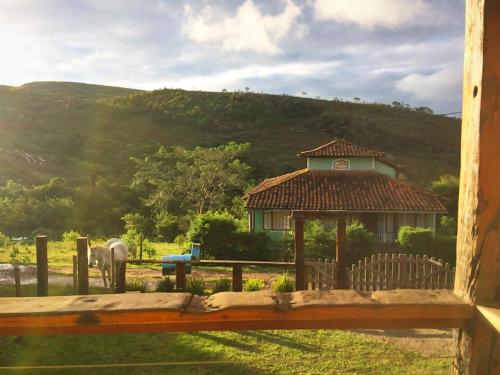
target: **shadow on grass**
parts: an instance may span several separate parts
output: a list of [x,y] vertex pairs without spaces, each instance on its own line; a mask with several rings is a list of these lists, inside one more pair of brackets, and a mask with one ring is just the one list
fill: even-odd
[[251,352],[255,352],[256,350],[255,346],[246,344],[242,342],[224,337],[218,335],[205,332],[195,332],[190,335],[214,341],[219,344],[241,350]]
[[312,345],[305,344],[303,343],[273,332],[265,331],[247,331],[242,333],[242,335],[246,335],[254,338],[258,340],[263,340],[273,344],[276,344],[282,346],[286,346],[289,348],[302,351],[309,352],[316,352],[318,348]]

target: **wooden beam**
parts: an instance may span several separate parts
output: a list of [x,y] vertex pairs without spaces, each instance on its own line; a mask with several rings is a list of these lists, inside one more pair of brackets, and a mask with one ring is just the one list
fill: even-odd
[[306,291],[290,293],[254,292],[226,292],[204,297],[183,293],[169,293],[48,297],[42,298],[0,298],[0,335],[32,335],[146,332],[213,330],[285,329],[353,328],[441,328],[464,327],[473,315],[473,307],[459,298],[452,291],[410,290],[381,291],[372,293],[347,290],[331,291]]
[[498,333],[496,334],[500,334],[500,306],[487,306],[489,307],[483,306],[477,306],[477,308],[478,312],[483,319],[490,324],[490,326]]
[[304,244],[304,222],[305,220],[303,216],[296,216],[294,219],[294,226],[295,224],[294,233],[295,257],[295,283],[297,291],[304,290],[307,288],[305,281],[305,267]]
[[344,260],[346,248],[346,218],[343,216],[337,218],[336,227],[337,225],[336,250],[336,289],[346,289],[346,284],[347,284]]
[[[462,123],[461,168],[457,247],[457,268],[455,282],[455,293],[471,303],[485,305],[500,303],[500,258],[498,254],[500,246],[500,146],[500,2],[496,0],[466,0],[466,35],[465,48]],[[457,335],[457,351],[454,367],[457,374],[473,374],[500,373],[500,365],[494,356],[498,354],[497,335],[487,324],[476,318],[473,323]]]
[[37,296],[48,296],[48,266],[47,243],[48,243],[47,236],[36,236],[36,251],[37,273]]
[[78,268],[78,293],[81,295],[87,295],[89,292],[88,267],[88,248],[87,237],[82,237],[77,239],[77,246]]

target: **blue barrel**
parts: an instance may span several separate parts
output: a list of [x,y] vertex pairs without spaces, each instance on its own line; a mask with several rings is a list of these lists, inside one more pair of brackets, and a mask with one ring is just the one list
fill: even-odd
[[[191,274],[191,261],[199,259],[200,255],[200,244],[193,243],[191,247],[191,252],[188,254],[170,255],[161,257],[161,260],[180,261],[186,263],[185,269],[187,274]],[[171,275],[175,273],[175,263],[162,263],[162,275]]]

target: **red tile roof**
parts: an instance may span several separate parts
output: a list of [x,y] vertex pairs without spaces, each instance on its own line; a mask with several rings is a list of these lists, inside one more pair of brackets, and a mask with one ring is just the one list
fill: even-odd
[[440,201],[437,195],[420,187],[398,180],[393,179],[374,171],[312,171],[304,169],[292,173],[265,180],[245,195],[247,208],[277,209],[320,211],[332,210],[363,211],[374,211],[443,212],[447,210]]
[[346,141],[343,139],[334,139],[334,140],[324,145],[318,147],[311,150],[299,152],[298,156],[303,157],[367,157],[382,158],[385,153],[365,148],[359,146]]

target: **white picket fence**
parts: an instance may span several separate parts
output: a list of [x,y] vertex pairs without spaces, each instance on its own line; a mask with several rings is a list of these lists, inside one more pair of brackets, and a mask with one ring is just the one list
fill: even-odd
[[[455,268],[439,259],[427,256],[399,254],[377,254],[366,258],[346,270],[347,285],[349,289],[360,291],[370,291],[396,289],[453,289]],[[314,261],[306,260],[306,277],[308,288],[314,290],[321,290],[336,289],[336,272],[337,266],[334,260],[320,260]]]

